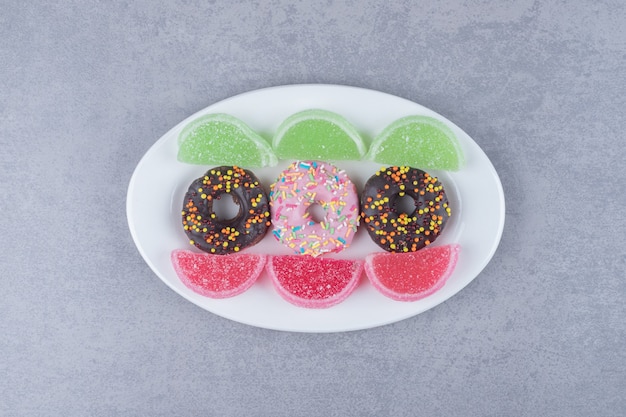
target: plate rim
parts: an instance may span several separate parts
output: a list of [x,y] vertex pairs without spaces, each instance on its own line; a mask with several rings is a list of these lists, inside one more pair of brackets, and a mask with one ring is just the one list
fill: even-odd
[[[254,327],[280,331],[303,333],[334,333],[355,331],[369,329],[399,322],[426,312],[447,301],[464,289],[480,275],[493,258],[500,244],[504,229],[505,221],[506,204],[504,192],[501,180],[491,160],[484,151],[471,136],[454,123],[439,113],[417,102],[386,92],[368,88],[348,85],[319,83],[308,83],[300,84],[296,83],[265,87],[247,91],[213,102],[188,116],[162,134],[143,154],[134,169],[129,181],[126,196],[126,214],[128,226],[135,246],[143,259],[155,275],[172,290],[187,301],[192,303],[204,310],[223,318]],[[290,326],[282,326],[262,325],[221,312],[217,312],[200,304],[180,291],[161,275],[161,273],[150,259],[140,242],[131,214],[133,206],[131,199],[137,180],[138,174],[152,152],[167,141],[173,132],[201,115],[208,113],[213,106],[227,104],[231,101],[244,99],[248,95],[261,94],[279,90],[294,89],[304,89],[302,88],[345,90],[351,90],[384,95],[394,100],[404,101],[407,105],[416,106],[433,113],[446,122],[463,132],[470,140],[470,145],[475,147],[474,151],[480,152],[487,163],[492,178],[495,182],[499,205],[497,231],[492,241],[487,255],[483,257],[476,273],[471,279],[467,280],[453,293],[447,297],[421,309],[396,316],[387,320],[382,320],[373,324],[363,324],[344,327],[340,329],[328,328],[306,329]]]

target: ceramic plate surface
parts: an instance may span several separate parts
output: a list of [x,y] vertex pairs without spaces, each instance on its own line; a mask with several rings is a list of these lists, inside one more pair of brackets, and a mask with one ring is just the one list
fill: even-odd
[[[306,332],[333,332],[363,329],[392,323],[419,314],[447,300],[469,284],[490,261],[499,243],[504,225],[504,195],[498,175],[487,156],[465,132],[442,116],[414,102],[388,94],[360,88],[331,85],[292,85],[257,90],[232,97],[214,104],[185,119],[159,139],[140,160],[130,181],[127,198],[127,215],[131,234],[140,253],[148,265],[163,282],[187,300],[213,313],[232,320],[254,326],[279,330]],[[335,112],[347,118],[364,137],[368,145],[373,137],[398,118],[416,114],[434,117],[448,124],[458,137],[466,157],[466,165],[458,172],[428,171],[442,182],[448,195],[453,213],[444,230],[434,244],[460,243],[461,250],[456,268],[442,289],[427,298],[414,302],[399,302],[386,298],[371,285],[364,273],[357,289],[341,304],[322,310],[298,308],[280,298],[265,273],[246,293],[227,299],[209,299],[194,293],[180,282],[170,262],[170,253],[175,249],[192,249],[180,223],[180,216],[185,192],[192,181],[201,176],[211,167],[185,164],[177,161],[177,138],[184,125],[200,116],[211,113],[227,113],[239,118],[269,140],[283,120],[295,112],[312,108],[320,108]],[[362,161],[333,162],[348,173],[360,192],[367,179],[381,168],[380,164]],[[363,259],[368,253],[383,251],[370,240],[365,229],[361,225],[351,247],[332,257],[348,259]],[[269,232],[260,243],[242,253],[290,254],[289,250],[280,245]],[[267,190],[280,172],[293,161],[280,160],[277,167],[252,169]]]

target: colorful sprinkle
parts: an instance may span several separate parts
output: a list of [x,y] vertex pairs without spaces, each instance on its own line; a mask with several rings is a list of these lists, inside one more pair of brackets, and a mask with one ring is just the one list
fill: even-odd
[[[190,244],[206,252],[218,254],[224,254],[235,252],[257,243],[262,239],[270,225],[270,214],[267,196],[253,173],[236,166],[224,166],[211,169],[203,176],[195,180],[190,186],[184,198],[183,209],[181,213],[183,228],[190,239]],[[219,219],[213,209],[213,203],[226,194],[232,195],[234,201],[240,208],[239,214],[233,219]]]
[[[449,203],[442,184],[436,178],[421,170],[404,166],[394,166],[381,169],[367,181],[361,199],[361,215],[372,240],[388,252],[414,252],[430,244],[439,236],[451,214]],[[398,206],[399,200],[405,196],[413,198],[414,208],[410,213],[403,212]]]
[[[337,252],[349,246],[357,229],[359,220],[358,197],[356,188],[345,172],[328,163],[316,161],[296,161],[281,173],[271,188],[270,202],[273,212],[274,235],[277,240],[298,254],[318,256],[324,253]],[[325,212],[325,218],[318,223],[314,221],[309,210],[312,205],[319,205]]]

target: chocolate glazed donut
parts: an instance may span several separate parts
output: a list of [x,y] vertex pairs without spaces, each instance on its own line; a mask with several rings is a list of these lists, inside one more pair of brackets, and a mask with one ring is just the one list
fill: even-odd
[[[257,178],[252,172],[235,166],[221,166],[209,170],[201,177],[192,182],[184,198],[182,214],[182,222],[184,230],[190,240],[190,244],[205,252],[222,255],[239,251],[257,243],[263,238],[271,224],[269,207],[267,195]],[[215,201],[227,194],[231,195],[235,204],[240,208],[238,213],[233,219],[220,219],[216,214],[213,206]]]
[[[371,239],[385,250],[391,252],[414,252],[432,243],[439,236],[451,214],[449,203],[442,184],[434,177],[425,172],[415,168],[391,166],[393,167],[383,168],[374,175],[366,182],[361,198],[361,214]],[[405,195],[413,199],[413,204],[408,213],[400,208],[400,201]]]

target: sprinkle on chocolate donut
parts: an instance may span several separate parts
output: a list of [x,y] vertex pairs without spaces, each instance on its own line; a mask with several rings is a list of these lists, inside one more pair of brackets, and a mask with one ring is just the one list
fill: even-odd
[[[250,171],[234,166],[221,166],[209,170],[201,177],[192,182],[184,198],[182,214],[182,222],[184,230],[190,240],[190,244],[206,252],[214,254],[226,254],[239,251],[260,241],[271,224],[269,207],[267,195],[254,174]],[[239,208],[238,214],[233,219],[222,219],[217,216],[213,207],[214,202],[227,194],[232,196],[234,202]]]
[[[414,252],[434,242],[443,229],[451,213],[447,197],[443,186],[436,178],[421,170],[404,166],[394,166],[383,168],[374,175],[366,182],[361,198],[361,214],[371,239],[385,250],[391,252]],[[412,211],[407,213],[399,207],[400,201],[405,195],[413,199]]]

